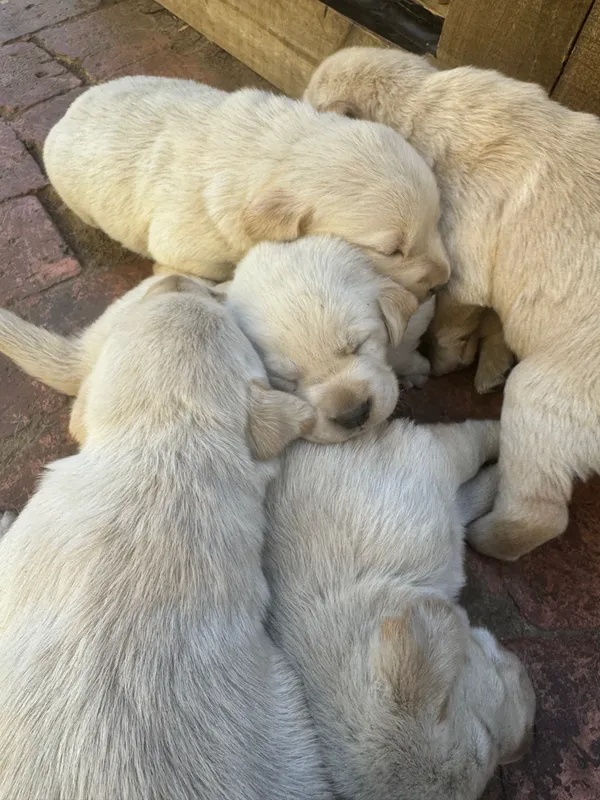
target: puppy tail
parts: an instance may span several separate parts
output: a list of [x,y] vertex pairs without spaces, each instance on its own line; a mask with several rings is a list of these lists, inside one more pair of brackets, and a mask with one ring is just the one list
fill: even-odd
[[11,359],[23,370],[36,379],[61,392],[72,396],[76,395],[85,376],[81,345],[77,339],[69,339],[35,326],[23,320],[8,310],[0,309],[0,351]]
[[487,513],[491,510],[498,490],[498,468],[496,463],[480,470],[473,478],[460,486],[457,495],[460,521],[465,526]]

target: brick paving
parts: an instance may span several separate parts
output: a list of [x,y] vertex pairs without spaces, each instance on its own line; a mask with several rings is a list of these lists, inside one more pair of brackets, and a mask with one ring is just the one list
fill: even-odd
[[[31,320],[67,334],[89,323],[115,298],[149,274],[151,265],[80,222],[65,208],[45,180],[40,158],[41,146],[50,127],[87,85],[125,74],[149,74],[193,78],[229,90],[244,85],[267,86],[262,79],[150,0],[0,0],[0,302]],[[599,800],[600,790],[600,479],[575,489],[570,528],[561,539],[508,566],[468,554],[469,581],[463,598],[473,620],[491,628],[526,661],[540,699],[534,749],[520,763],[501,769],[486,792],[485,800]],[[69,400],[26,377],[0,356],[0,509],[20,509],[30,495],[45,463],[75,451],[67,433]],[[425,422],[500,415],[501,396],[477,397],[472,390],[472,376],[467,373],[429,382],[423,390],[409,392],[398,410]]]

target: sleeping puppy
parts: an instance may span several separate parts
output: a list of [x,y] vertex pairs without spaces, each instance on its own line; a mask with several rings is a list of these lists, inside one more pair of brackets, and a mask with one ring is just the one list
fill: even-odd
[[[266,486],[277,470],[273,459],[289,441],[311,428],[312,409],[296,397],[267,388],[265,371],[254,349],[221,306],[198,280],[172,276],[147,280],[110,309],[95,327],[95,354],[89,347],[78,374],[85,375],[73,408],[72,431],[82,446],[80,454],[52,463],[31,500],[0,542],[0,796],[4,800],[172,800],[329,799],[315,736],[296,675],[262,628],[269,594],[261,568]],[[76,352],[66,340],[63,349],[75,364]],[[62,355],[47,339],[55,361]]]
[[502,324],[506,344],[520,362],[507,381],[502,416],[499,495],[492,511],[469,528],[469,540],[478,551],[511,561],[565,531],[573,480],[600,471],[600,396],[597,379],[600,350],[598,318],[600,233],[600,127],[596,117],[571,111],[549,99],[543,88],[508,78],[499,73],[467,67],[438,72],[423,59],[400,51],[348,50],[334,55],[318,68],[305,95],[318,109],[335,109],[393,126],[431,163],[440,186],[443,208],[442,231],[454,268],[448,290],[441,292],[434,327],[433,372],[449,371],[473,359],[472,337],[486,308],[493,308]]
[[[411,325],[416,316],[418,329],[424,324],[415,297],[400,285],[376,272],[371,261],[361,250],[333,237],[304,237],[289,244],[261,243],[240,262],[231,283],[218,285],[215,290],[227,293],[227,304],[238,324],[262,356],[271,384],[278,389],[295,393],[317,409],[316,423],[309,437],[323,443],[340,442],[386,420],[394,411],[398,398],[398,382],[390,363],[397,353],[397,369],[413,373],[426,371],[411,348],[416,346]],[[429,301],[423,307],[427,313],[431,306]]]
[[[422,327],[421,311],[411,317],[418,305],[414,295],[390,279],[376,273],[369,258],[360,250],[332,237],[307,237],[292,243],[263,243],[252,249],[239,266],[232,281],[211,288],[211,292],[229,296],[227,303],[237,322],[259,352],[266,366],[271,384],[281,390],[294,393],[315,407],[315,424],[308,435],[312,440],[326,443],[342,441],[390,417],[398,401],[398,381],[387,359],[397,358],[396,368],[414,373],[426,371],[410,348],[417,345],[411,332],[412,318]],[[67,340],[37,328],[0,322],[0,350],[33,376],[67,394],[77,394],[80,383],[93,362],[111,315],[121,306],[117,303],[82,336]],[[427,310],[432,306],[428,300],[421,308]],[[421,380],[423,374],[409,378]]]
[[472,628],[455,599],[463,583],[464,524],[490,508],[496,487],[495,466],[479,472],[483,463],[497,454],[498,423],[481,421],[417,427],[407,420],[396,420],[349,442],[325,448],[307,443],[295,444],[285,452],[282,471],[267,493],[268,524],[264,564],[273,595],[268,627],[301,676],[336,795],[349,800],[472,800],[479,797],[498,764],[518,759],[531,739],[535,705],[534,691],[522,664],[485,630]]
[[44,147],[44,161],[50,180],[66,204],[85,222],[100,228],[123,245],[162,264],[169,271],[188,273],[220,282],[231,277],[235,265],[258,241],[292,241],[306,234],[333,234],[363,248],[377,261],[378,268],[425,299],[430,289],[446,283],[450,274],[447,257],[438,232],[439,196],[434,177],[422,158],[390,128],[317,113],[305,103],[250,88],[229,94],[192,81],[149,77],[126,77],[89,89],[75,101],[49,134]]

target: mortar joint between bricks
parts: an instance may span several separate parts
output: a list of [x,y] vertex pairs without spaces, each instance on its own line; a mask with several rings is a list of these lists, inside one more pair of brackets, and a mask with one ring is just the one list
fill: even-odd
[[97,82],[93,78],[85,69],[79,59],[70,57],[64,54],[54,52],[42,43],[35,34],[31,37],[30,41],[81,81],[83,85],[93,85]]

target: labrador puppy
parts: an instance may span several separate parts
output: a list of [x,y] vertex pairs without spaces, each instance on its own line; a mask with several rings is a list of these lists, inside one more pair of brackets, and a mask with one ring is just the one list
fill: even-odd
[[324,448],[308,443],[295,444],[285,452],[281,473],[267,494],[268,524],[264,568],[273,592],[269,628],[301,676],[336,794],[348,800],[470,800],[479,797],[498,764],[515,760],[524,752],[531,737],[535,706],[534,691],[522,663],[484,630],[472,628],[456,600],[463,581],[464,525],[490,508],[496,487],[495,466],[479,472],[483,463],[497,455],[499,423],[471,421],[460,424],[416,426],[408,420],[396,420],[341,445]]
[[[314,407],[316,416],[310,439],[325,443],[342,441],[390,417],[398,401],[398,381],[389,359],[405,382],[426,379],[422,356],[412,351],[424,322],[421,309],[428,313],[432,302],[428,301],[411,317],[418,305],[415,296],[400,285],[376,272],[369,258],[360,250],[332,237],[306,237],[291,243],[263,243],[252,249],[238,267],[232,281],[211,287],[212,293],[227,297],[228,308],[262,357],[272,385],[302,397]],[[4,324],[0,315],[0,349],[33,377],[74,396],[97,351],[96,340],[102,340],[106,316],[79,337],[67,340],[26,324]]]
[[[325,443],[340,442],[388,418],[394,410],[398,399],[398,381],[391,364],[401,371],[415,373],[425,371],[415,352],[423,320],[414,295],[392,280],[377,273],[368,257],[361,250],[333,237],[308,237],[286,244],[265,242],[253,248],[237,267],[233,280],[215,288],[227,293],[227,305],[238,324],[258,350],[265,364],[271,385],[283,391],[293,392],[310,403],[317,411],[316,423],[309,436],[312,440]],[[432,304],[428,300],[422,307],[428,315]],[[412,320],[418,316],[416,329],[411,328]]]
[[315,112],[308,104],[254,89],[243,89],[230,94],[192,81],[149,77],[127,77],[91,88],[78,98],[49,133],[44,148],[44,163],[51,181],[65,203],[85,222],[98,227],[128,248],[153,259],[169,270],[220,281],[230,278],[237,263],[253,245],[264,240],[291,241],[307,234],[333,234],[367,250],[383,271],[425,299],[430,289],[447,282],[449,275],[448,260],[438,232],[439,194],[433,175],[421,157],[399,135],[386,127]]
[[351,49],[332,56],[317,69],[305,95],[319,110],[333,109],[393,126],[431,163],[440,187],[443,207],[442,230],[454,269],[447,291],[440,292],[433,353],[433,372],[446,372],[473,359],[473,336],[485,308],[494,309],[502,324],[506,344],[520,362],[507,380],[502,418],[499,495],[492,511],[469,527],[469,540],[478,551],[511,561],[565,531],[573,480],[600,471],[600,394],[597,380],[600,346],[598,319],[600,238],[600,126],[595,116],[574,112],[549,99],[542,87],[511,79],[496,72],[467,67],[438,72],[422,58],[398,51]]
[[[239,800],[330,798],[313,729],[297,677],[262,627],[270,592],[261,569],[264,493],[277,468],[275,457],[290,440],[311,429],[312,409],[300,399],[268,388],[261,360],[218,301],[195,279],[172,276],[147,280],[109,309],[78,349],[65,340],[64,348],[81,378],[70,427],[82,446],[79,454],[51,464],[37,491],[0,542],[0,799],[5,800]],[[12,324],[18,339],[20,320],[3,312],[3,326]],[[45,367],[48,375],[60,354],[47,339],[54,360]],[[54,384],[66,380],[59,370]]]

